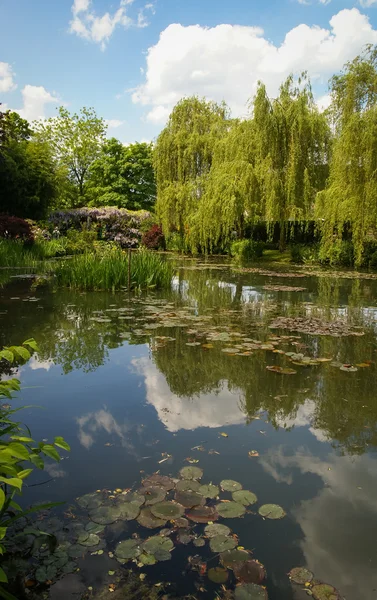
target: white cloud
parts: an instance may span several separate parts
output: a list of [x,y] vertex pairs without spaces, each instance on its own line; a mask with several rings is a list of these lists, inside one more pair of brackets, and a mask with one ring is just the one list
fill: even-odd
[[127,13],[127,7],[132,4],[135,0],[121,0],[119,7],[113,15],[108,12],[99,17],[93,9],[91,0],[74,0],[72,7],[73,18],[70,22],[70,32],[75,34],[87,40],[100,44],[101,49],[104,50],[114,31],[118,25],[128,28],[132,26],[143,28],[149,25],[144,11],[149,10],[153,12],[153,4],[146,4],[138,13],[136,20],[129,17]]
[[365,8],[368,8],[377,5],[377,0],[359,0],[361,6]]
[[14,73],[12,69],[11,65],[5,62],[0,62],[0,92],[5,93],[13,90],[17,87],[14,81]]
[[108,128],[118,128],[125,124],[125,121],[116,119],[106,119],[105,122]]
[[236,117],[245,115],[247,100],[255,94],[258,80],[263,80],[271,97],[277,95],[279,86],[289,73],[307,70],[315,83],[324,85],[330,76],[341,68],[345,62],[355,57],[367,43],[377,43],[377,31],[373,29],[367,16],[360,13],[357,8],[342,10],[332,17],[328,29],[301,24],[289,31],[280,46],[275,45],[264,36],[264,31],[258,27],[224,24],[211,28],[196,25],[187,27],[179,24],[170,24],[160,35],[159,42],[148,49],[145,81],[132,94],[133,102],[151,107],[146,117],[148,121],[163,123],[174,104],[183,97],[195,94],[217,101],[226,100]]
[[321,112],[322,112],[327,109],[328,109],[331,103],[331,96],[330,94],[326,94],[322,96],[320,96],[317,100],[317,105],[320,111]]
[[46,105],[53,103],[61,103],[57,97],[49,92],[42,86],[25,85],[22,91],[23,103],[23,107],[20,109],[12,109],[19,113],[23,118],[29,121],[42,119],[46,117],[45,111]]

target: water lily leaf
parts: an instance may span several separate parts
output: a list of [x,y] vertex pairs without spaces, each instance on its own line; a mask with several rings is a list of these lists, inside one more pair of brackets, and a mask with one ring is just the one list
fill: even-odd
[[140,506],[138,503],[130,502],[125,502],[118,506],[119,510],[119,519],[123,519],[128,521],[136,519],[139,516],[140,512]]
[[222,535],[218,535],[210,539],[210,547],[212,552],[217,553],[221,553],[227,550],[231,550],[235,548],[238,542],[232,537]]
[[220,567],[217,567],[209,569],[208,574],[208,578],[213,582],[218,584],[222,584],[226,582],[228,578],[228,573],[227,569],[224,569]]
[[143,565],[150,566],[156,564],[157,561],[154,555],[152,554],[146,553],[142,553],[138,558],[138,559]]
[[219,515],[225,518],[234,518],[239,517],[245,514],[246,510],[244,506],[240,503],[231,501],[232,502],[222,502],[216,505],[216,509]]
[[219,493],[219,487],[213,484],[209,484],[205,485],[201,485],[198,490],[198,492],[204,496],[206,498],[208,498],[213,499],[217,497]]
[[234,566],[251,559],[251,554],[246,550],[242,550],[237,548],[233,550],[226,551],[220,554],[220,560],[222,565],[226,568],[234,569]]
[[156,549],[155,556],[156,560],[160,562],[163,562],[171,560],[171,552],[168,551],[164,549],[158,549],[157,551]]
[[65,574],[69,574],[75,572],[75,571],[77,568],[77,563],[76,563],[73,561],[68,561],[61,569],[62,573]]
[[312,593],[315,600],[340,600],[340,597],[336,589],[332,586],[328,584],[323,583],[315,585],[311,588]]
[[227,536],[231,534],[231,529],[224,525],[215,523],[216,524],[211,524],[206,526],[204,530],[205,535],[209,538],[212,538],[220,535]]
[[161,487],[147,487],[139,490],[140,494],[142,494],[145,498],[145,506],[149,506],[165,500],[166,494],[166,490]]
[[274,365],[272,366],[266,366],[266,369],[273,372],[281,374],[292,375],[297,373],[297,371],[291,368],[285,368],[280,366]]
[[246,584],[242,584],[236,587],[235,592],[235,600],[268,600],[267,592],[264,587],[251,583]]
[[120,542],[117,546],[115,550],[115,555],[119,558],[126,560],[134,559],[140,555],[142,551],[141,546],[141,540],[137,539],[129,539]]
[[57,574],[57,568],[53,565],[49,565],[47,566],[42,566],[37,569],[35,573],[35,577],[38,582],[40,583],[44,583],[48,581],[54,580]]
[[179,503],[186,508],[192,508],[195,506],[200,506],[204,505],[206,500],[200,493],[191,491],[181,492],[177,491],[175,495],[175,500]]
[[216,507],[203,506],[201,507],[196,507],[188,511],[186,516],[191,520],[197,523],[207,523],[218,520],[219,516],[215,508]]
[[175,485],[172,479],[168,477],[157,474],[154,474],[143,480],[143,487],[161,487],[168,491],[174,489]]
[[77,558],[83,555],[87,550],[87,549],[80,545],[74,544],[76,545],[72,545],[68,548],[67,553],[70,558]]
[[186,545],[190,543],[193,539],[193,537],[190,533],[188,529],[179,529],[177,535],[177,539],[181,544]]
[[155,504],[151,507],[151,511],[154,516],[161,519],[170,520],[178,518],[183,516],[184,512],[184,507],[176,502],[170,501],[166,501]]
[[149,529],[153,529],[163,527],[165,526],[167,520],[166,518],[162,519],[154,516],[151,512],[150,508],[143,508],[140,513],[136,521],[142,526]]
[[173,549],[174,545],[171,539],[163,536],[156,535],[148,539],[142,544],[142,548],[144,552],[155,555],[157,550],[163,550],[169,552]]
[[133,504],[138,506],[138,507],[142,506],[145,502],[145,496],[140,493],[136,492],[130,492],[126,494],[119,494],[117,497],[117,504],[128,503],[133,503]]
[[193,466],[186,466],[188,467],[183,467],[180,471],[180,475],[182,479],[195,480],[199,480],[201,479],[203,475],[203,471],[201,468]]
[[240,581],[244,583],[248,583],[261,584],[266,577],[266,573],[263,565],[255,560],[250,560],[235,564],[233,570],[236,578]]
[[340,367],[340,370],[346,372],[357,372],[358,370],[358,368],[352,365],[349,365],[345,364]]
[[220,482],[220,486],[223,491],[234,492],[242,489],[242,485],[239,483],[233,480],[223,480]]
[[81,508],[90,510],[98,507],[102,504],[103,500],[103,498],[101,494],[95,493],[91,493],[80,497],[76,500],[77,503]]
[[90,533],[98,534],[105,530],[105,526],[96,523],[92,521],[90,521],[86,524],[85,529],[86,531]]
[[312,580],[314,576],[312,572],[305,568],[301,567],[296,567],[291,570],[288,574],[289,578],[295,583],[304,585],[307,582],[313,581]]
[[193,541],[193,545],[196,547],[201,547],[205,546],[205,542],[204,538],[200,537],[199,538],[195,538]]
[[100,541],[100,540],[99,536],[93,533],[91,533],[85,532],[84,534],[80,535],[77,541],[78,544],[84,546],[88,547],[92,547],[98,545]]
[[286,514],[282,507],[278,505],[274,504],[266,504],[262,506],[261,506],[258,511],[261,516],[265,518],[272,519],[280,519],[287,515]]
[[[189,522],[186,518],[182,517],[174,520],[174,525],[180,528],[186,528],[189,526]],[[161,535],[161,532],[160,533]]]
[[107,525],[113,523],[120,518],[121,510],[120,512],[120,507],[116,506],[102,506],[90,513],[90,517],[92,521],[98,524]]
[[257,502],[257,497],[253,492],[246,490],[239,490],[232,493],[232,497],[234,501],[246,506],[253,504]]
[[193,491],[197,492],[201,486],[199,482],[195,480],[183,479],[177,482],[176,486],[176,490],[184,492],[185,491]]

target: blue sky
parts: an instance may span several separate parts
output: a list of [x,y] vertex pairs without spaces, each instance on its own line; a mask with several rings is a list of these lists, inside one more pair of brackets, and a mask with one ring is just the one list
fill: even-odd
[[246,114],[246,103],[253,94],[258,80],[263,79],[272,97],[288,73],[307,69],[312,77],[314,90],[320,106],[328,104],[327,82],[331,74],[339,70],[344,62],[356,56],[366,43],[377,43],[377,0],[199,0],[0,0],[0,102],[31,120],[53,115],[58,104],[65,104],[69,110],[76,111],[82,106],[91,106],[110,123],[109,134],[120,138],[124,143],[152,139],[159,133],[172,107],[181,97],[196,94],[219,101],[226,100],[236,117]]

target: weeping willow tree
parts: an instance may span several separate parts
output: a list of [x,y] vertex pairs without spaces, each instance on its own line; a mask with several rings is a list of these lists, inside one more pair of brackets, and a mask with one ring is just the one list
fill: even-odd
[[228,111],[226,106],[192,97],[181,100],[172,111],[167,125],[158,138],[155,149],[154,158],[157,186],[157,194],[156,211],[161,222],[165,236],[169,237],[172,231],[178,231],[186,246],[194,246],[192,231],[194,217],[204,190],[205,179],[211,169],[214,147],[217,140],[221,138],[227,125]]
[[295,86],[293,76],[288,77],[280,89],[279,97],[272,100],[268,97],[265,86],[260,82],[253,104],[253,122],[255,134],[255,174],[259,183],[262,202],[261,211],[264,219],[271,228],[278,222],[280,226],[280,249],[284,248],[287,225],[287,221],[305,221],[313,217],[316,193],[325,188],[326,183],[331,134],[325,115],[320,114],[314,100],[309,79],[304,72]]
[[363,55],[357,57],[346,65],[342,73],[333,77],[331,81],[332,104],[331,109],[335,133],[335,139],[328,188],[318,196],[316,210],[317,216],[323,220],[320,258],[335,262],[340,251],[343,234],[346,226],[350,227],[354,249],[356,266],[360,266],[363,261],[366,244],[377,237],[377,54],[377,47],[368,46]]

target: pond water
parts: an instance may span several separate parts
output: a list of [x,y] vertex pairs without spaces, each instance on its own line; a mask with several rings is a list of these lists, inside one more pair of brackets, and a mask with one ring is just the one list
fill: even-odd
[[[184,465],[203,468],[202,484],[232,479],[258,496],[242,518],[220,518],[238,537],[237,544],[251,551],[267,570],[266,584],[269,600],[290,600],[308,597],[303,587],[292,584],[286,574],[294,567],[306,566],[318,580],[334,585],[346,600],[377,599],[377,468],[376,453],[377,395],[376,374],[377,280],[331,274],[298,277],[232,270],[228,264],[187,260],[176,261],[177,273],[171,291],[130,296],[126,293],[80,293],[33,286],[30,279],[15,278],[0,290],[0,345],[16,344],[34,336],[41,351],[17,371],[23,387],[14,405],[39,405],[21,412],[35,439],[64,436],[72,450],[59,464],[47,461],[47,472],[34,473],[24,497],[25,503],[66,500],[67,504],[58,517],[79,521],[75,499],[97,490],[140,489],[142,479],[156,472],[176,478]],[[199,555],[209,568],[218,566],[218,556],[208,548],[177,543],[170,560],[140,569],[152,583],[169,583],[164,592],[212,600],[221,587],[187,566],[189,556]],[[104,554],[79,556],[81,584],[95,588],[109,581],[108,570],[119,570],[120,564],[107,553],[137,532],[143,539],[160,531],[143,529],[135,520],[110,523],[101,535],[107,541]],[[287,515],[279,521],[261,517],[257,510],[266,503],[279,504]],[[61,583],[51,587],[51,598],[73,598]],[[191,523],[194,535],[202,535],[204,525]],[[220,498],[232,500],[230,493],[221,493]]]

